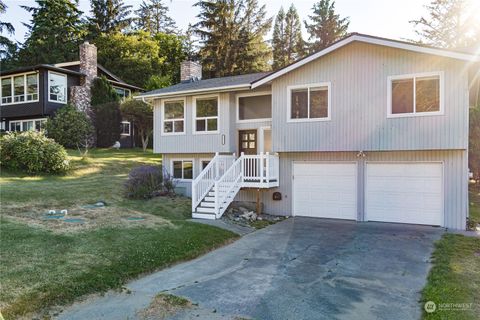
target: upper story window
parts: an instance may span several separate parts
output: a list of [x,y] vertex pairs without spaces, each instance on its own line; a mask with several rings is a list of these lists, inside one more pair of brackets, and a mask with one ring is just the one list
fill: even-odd
[[120,134],[123,136],[130,136],[131,134],[131,125],[129,121],[122,121],[121,123],[121,127]]
[[322,83],[318,84],[314,84],[302,86],[293,86],[288,88],[288,103],[289,121],[315,121],[330,120],[330,83]]
[[443,90],[443,74],[439,72],[434,73],[428,73],[412,75],[393,76],[388,78],[388,117],[414,116],[443,114],[442,98]]
[[170,101],[165,101],[163,104],[163,134],[180,134],[185,133],[185,100],[172,100]]
[[237,95],[237,122],[249,122],[271,120],[272,114],[272,97],[270,93],[249,93]]
[[130,97],[131,93],[132,92],[128,89],[123,88],[113,86],[115,87],[113,87],[115,91],[120,98],[121,100],[125,100],[126,98]]
[[1,78],[1,105],[29,102],[34,102],[38,101],[38,73],[31,73],[29,74],[14,75],[10,76]]
[[194,132],[199,133],[213,133],[218,132],[218,121],[219,117],[218,102],[218,96],[213,96],[211,97],[204,97],[194,98],[194,123],[195,127]]
[[55,102],[66,103],[67,101],[67,76],[64,74],[56,73],[48,71],[48,79],[49,101]]

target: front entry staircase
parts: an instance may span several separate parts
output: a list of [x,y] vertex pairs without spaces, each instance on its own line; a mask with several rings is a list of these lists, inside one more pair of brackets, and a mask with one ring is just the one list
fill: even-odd
[[272,155],[268,153],[261,153],[257,155],[246,155],[242,153],[237,159],[234,155],[221,155],[217,153],[215,156],[200,174],[192,182],[192,218],[215,219],[220,218],[234,199],[238,192],[243,188],[270,188],[279,186],[279,160],[278,155]]

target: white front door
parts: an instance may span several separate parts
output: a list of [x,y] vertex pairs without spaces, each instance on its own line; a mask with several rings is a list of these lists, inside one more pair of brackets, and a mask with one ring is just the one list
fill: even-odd
[[350,162],[293,162],[293,216],[307,216],[314,217],[357,220],[357,164]]
[[443,225],[443,163],[405,162],[406,163],[367,163],[366,168],[365,210],[366,220],[375,221],[407,223],[431,225]]

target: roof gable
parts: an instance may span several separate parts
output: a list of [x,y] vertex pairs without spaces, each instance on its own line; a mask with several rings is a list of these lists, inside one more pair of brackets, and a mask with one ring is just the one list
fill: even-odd
[[262,78],[252,83],[252,89],[258,87],[267,83],[310,62],[330,53],[351,43],[356,41],[371,44],[406,50],[416,52],[434,55],[466,61],[480,61],[480,55],[437,48],[429,46],[410,43],[402,41],[394,40],[355,33],[354,33],[349,36],[340,40],[326,48],[289,65]]

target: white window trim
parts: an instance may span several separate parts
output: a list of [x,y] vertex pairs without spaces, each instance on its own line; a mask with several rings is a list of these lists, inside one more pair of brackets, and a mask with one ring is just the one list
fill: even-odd
[[[68,77],[66,74],[50,71],[48,71],[47,87],[48,101],[49,102],[63,104],[67,104],[68,102]],[[65,79],[65,91],[64,93],[65,97],[65,101],[51,100],[50,95],[50,76],[51,74],[55,74],[61,76],[63,76]]]
[[[412,117],[431,116],[444,115],[444,75],[444,71],[437,71],[435,72],[430,72],[409,74],[390,76],[388,76],[387,81],[387,118],[397,118]],[[429,112],[416,112],[416,78],[427,77],[431,77],[434,76],[439,76],[439,84],[440,88],[439,97],[439,111]],[[414,109],[413,113],[392,114],[392,80],[401,80],[403,79],[413,79],[413,109]]]
[[128,124],[128,133],[121,133],[121,136],[131,136],[131,122],[129,121],[121,121],[121,124]]
[[[163,136],[181,135],[185,135],[186,133],[186,99],[184,96],[183,98],[179,98],[167,99],[161,101],[161,124],[160,135]],[[164,132],[164,121],[182,120],[181,118],[175,119],[171,119],[165,120],[165,103],[171,102],[175,102],[176,101],[182,101],[183,103],[183,112],[183,119],[184,123],[183,128],[183,132]],[[173,129],[171,130],[174,130],[174,126],[173,124]]]
[[[195,177],[195,162],[193,158],[174,158],[170,160],[170,173],[172,178],[179,181],[192,181]],[[188,162],[188,161],[192,162],[192,179],[187,179],[183,178],[184,174],[183,169],[183,162]],[[174,175],[174,162],[176,161],[182,161],[182,178],[175,178]]]
[[[40,91],[39,88],[39,73],[37,72],[24,72],[26,73],[21,73],[0,77],[0,105],[12,105],[19,104],[32,103],[39,102]],[[24,97],[25,101],[18,102],[14,102],[14,82],[13,78],[22,75],[24,76]],[[27,80],[26,80],[28,75],[32,75],[34,74],[36,75],[37,85],[37,99],[33,100],[26,100],[27,94]],[[5,79],[10,77],[11,81],[11,91],[12,95],[10,97],[12,98],[12,102],[8,103],[2,103],[2,99],[1,80]]]
[[[192,111],[192,132],[194,135],[198,135],[219,134],[220,132],[220,95],[218,94],[214,94],[210,95],[205,95],[193,96],[192,99],[192,104],[193,106]],[[216,98],[217,100],[217,116],[201,117],[197,120],[216,119],[217,119],[217,130],[213,131],[197,131],[196,128],[196,119],[197,121],[196,110],[197,104],[196,102],[199,98],[200,100],[204,99],[208,99],[211,98]]]
[[[239,102],[240,98],[247,97],[257,96],[272,95],[272,91],[258,91],[260,92],[243,93],[237,94],[236,97],[236,122],[239,123],[248,123],[261,122],[272,121],[272,118],[264,118],[252,119],[242,120],[240,119],[239,110]],[[271,105],[272,110],[271,111],[273,115],[273,109]]]
[[[306,122],[314,122],[331,121],[331,82],[321,82],[319,83],[314,83],[310,84],[300,85],[287,86],[287,123]],[[291,119],[291,94],[292,90],[297,89],[308,89],[309,93],[311,88],[315,88],[318,87],[327,87],[328,92],[327,93],[327,108],[328,116],[324,118],[311,118]],[[307,104],[308,111],[310,114],[310,94],[308,94]]]
[[[6,128],[8,132],[12,132],[14,131],[10,131],[11,125],[11,123],[14,123],[19,122],[22,130],[18,131],[19,132],[24,132],[23,127],[23,123],[25,122],[34,121],[47,121],[47,118],[36,118],[34,119],[24,119],[14,120],[10,120],[8,124],[8,128]],[[36,131],[35,129],[34,131]]]

